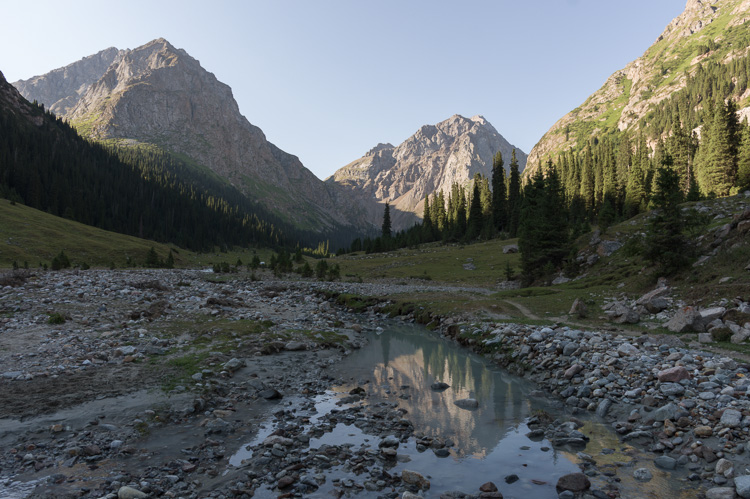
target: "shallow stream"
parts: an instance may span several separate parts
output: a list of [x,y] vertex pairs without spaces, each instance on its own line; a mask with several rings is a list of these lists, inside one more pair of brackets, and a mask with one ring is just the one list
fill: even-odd
[[[372,405],[390,403],[406,410],[405,416],[414,424],[415,436],[398,448],[399,461],[388,473],[399,473],[406,469],[419,472],[430,480],[430,489],[421,493],[426,497],[439,497],[440,493],[451,491],[478,494],[480,485],[492,480],[505,498],[558,498],[555,486],[559,477],[580,471],[581,449],[555,448],[546,438],[529,439],[527,421],[538,411],[545,411],[562,422],[569,419],[561,403],[547,398],[530,382],[506,372],[481,357],[421,327],[391,324],[380,334],[373,334],[368,345],[350,355],[335,368],[347,382],[316,398],[315,409],[311,411],[311,424],[324,413],[342,408],[335,404],[356,387],[364,388],[367,394],[360,403]],[[614,486],[622,497],[635,498],[695,497],[695,490],[679,471],[669,472],[656,468],[653,463],[654,455],[643,453],[620,441],[613,430],[590,416],[580,430],[591,439],[583,452],[591,456],[597,465],[588,467],[593,489],[607,490]],[[324,445],[351,445],[354,449],[367,448],[377,451],[380,437],[367,435],[352,424],[339,422],[332,431],[310,441],[310,449]],[[326,469],[326,483],[308,497],[330,497],[335,485],[358,477],[339,468]],[[423,436],[453,440],[449,455],[440,458],[430,448],[418,450],[416,437]],[[649,468],[654,478],[647,483],[635,482],[632,472],[637,468]],[[458,407],[454,402],[466,398],[477,399],[479,407],[469,410]],[[249,454],[244,446],[229,462],[236,465]],[[272,430],[270,423],[250,445],[260,443]],[[450,387],[441,391],[430,389],[434,382],[446,382]],[[276,497],[272,490],[256,490],[256,497]],[[355,497],[377,497],[384,493],[363,491]]]

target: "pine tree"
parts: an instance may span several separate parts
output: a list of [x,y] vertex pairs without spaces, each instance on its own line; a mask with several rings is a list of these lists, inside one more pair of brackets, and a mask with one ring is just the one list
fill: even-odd
[[468,217],[466,232],[464,237],[468,241],[472,241],[478,238],[481,233],[483,225],[482,209],[481,202],[480,187],[479,189],[480,182],[478,177],[475,177],[474,182]]
[[431,241],[433,237],[434,230],[433,226],[432,219],[431,209],[429,201],[429,195],[425,196],[423,214],[422,228],[423,236],[426,240]]
[[683,234],[685,220],[679,205],[683,197],[681,189],[679,176],[670,166],[671,158],[657,172],[656,189],[652,197],[656,208],[652,213],[647,226],[644,257],[656,265],[660,275],[670,275],[684,267],[688,262],[689,247],[687,240]]
[[492,177],[492,219],[495,229],[499,232],[507,230],[508,220],[505,176],[506,176],[502,157],[502,153],[498,151],[493,158]]
[[518,162],[513,148],[510,166],[510,173],[508,195],[508,230],[511,237],[516,237],[518,231],[521,208],[522,199],[520,183],[520,175]]
[[736,183],[740,190],[750,189],[750,125],[749,127],[746,121],[741,128],[741,134],[742,138],[738,156],[738,162],[737,181]]
[[382,231],[381,233],[383,238],[387,239],[391,239],[391,222],[389,205],[386,201],[384,210],[382,226]]

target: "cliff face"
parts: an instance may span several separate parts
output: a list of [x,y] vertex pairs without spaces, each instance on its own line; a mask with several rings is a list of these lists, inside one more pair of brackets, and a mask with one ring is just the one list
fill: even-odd
[[[425,196],[441,190],[448,193],[453,183],[465,185],[478,173],[491,178],[493,156],[498,150],[502,153],[506,170],[509,168],[511,153],[514,147],[501,136],[490,123],[480,116],[469,118],[456,115],[435,125],[425,125],[396,148],[390,144],[379,144],[361,158],[343,167],[325,181],[346,188],[362,199],[373,199],[380,203],[389,202],[397,211],[393,224],[402,228],[411,224],[421,216]],[[516,147],[516,155],[521,170],[526,165],[526,154]],[[370,214],[370,221],[376,225],[382,216],[382,207]]]
[[56,69],[42,76],[38,76],[27,80],[18,81],[13,84],[23,96],[32,101],[36,99],[39,103],[44,103],[46,108],[59,116],[65,116],[81,97],[106,71],[120,53],[118,49],[111,47],[93,55],[84,58],[79,61],[62,68]]
[[196,168],[207,168],[245,193],[300,227],[323,230],[336,226],[362,222],[361,210],[355,210],[356,204],[344,194],[337,194],[302,165],[298,158],[281,150],[267,141],[261,129],[249,123],[241,113],[229,87],[219,81],[183,50],[175,48],[164,39],[158,39],[135,49],[122,51],[110,49],[66,67],[16,85],[27,99],[40,101],[52,109],[56,109],[84,135],[97,140],[117,142],[121,145],[152,144],[188,159]]
[[[658,103],[685,87],[687,73],[693,72],[699,64],[708,61],[727,62],[733,58],[745,55],[750,49],[745,43],[734,43],[734,37],[739,41],[747,27],[743,26],[750,18],[750,0],[688,0],[684,12],[674,19],[643,55],[609,77],[602,87],[593,94],[580,106],[564,116],[549,129],[529,153],[529,165],[524,176],[531,176],[540,162],[544,163],[549,156],[555,159],[558,153],[571,148],[575,149],[586,143],[588,138],[615,130],[637,130],[639,121],[645,117],[653,105]],[[703,53],[697,48],[717,42],[720,47]]]

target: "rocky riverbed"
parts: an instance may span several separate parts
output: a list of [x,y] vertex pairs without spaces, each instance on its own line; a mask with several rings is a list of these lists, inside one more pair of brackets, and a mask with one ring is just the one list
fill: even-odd
[[[409,470],[393,471],[407,445],[449,455],[452,441],[416,434],[408,413],[396,403],[358,404],[367,395],[357,386],[342,399],[326,400],[326,390],[342,380],[334,368],[343,356],[364,344],[385,319],[378,304],[357,315],[337,306],[323,291],[332,289],[374,296],[419,292],[426,287],[375,284],[260,281],[187,270],[43,272],[6,282],[0,296],[0,497],[299,497],[313,495],[388,497],[502,497],[502,483],[469,483],[463,491],[430,490],[429,477]],[[710,498],[750,497],[748,438],[750,434],[749,367],[725,357],[688,349],[675,337],[655,336],[630,337],[558,327],[539,327],[476,321],[470,326],[453,318],[435,318],[435,326],[445,335],[538,383],[538,396],[560,400],[560,415],[539,414],[528,421],[529,439],[545,438],[554,445],[579,452],[580,469],[557,484],[560,497],[619,497],[625,480],[648,484],[656,470],[687,482]],[[614,465],[601,454],[588,454],[584,415],[603,418],[618,433],[622,447],[632,446],[656,453]],[[359,445],[320,440],[343,422],[359,429],[370,444]],[[428,291],[489,293],[482,289],[433,288]],[[326,471],[340,469],[339,478],[327,479]]]

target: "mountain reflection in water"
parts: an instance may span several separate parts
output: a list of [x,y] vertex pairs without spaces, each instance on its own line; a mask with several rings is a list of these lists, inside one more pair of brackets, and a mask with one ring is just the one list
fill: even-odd
[[[545,408],[543,400],[530,399],[529,394],[534,388],[531,383],[493,368],[486,360],[418,327],[393,326],[372,340],[370,344],[346,358],[340,367],[342,373],[352,381],[339,389],[345,392],[360,384],[368,391],[368,401],[372,403],[382,400],[398,401],[399,406],[408,411],[408,417],[414,424],[416,431],[427,436],[453,439],[456,445],[454,449],[458,457],[472,455],[481,459],[494,449],[509,431],[513,430],[535,410]],[[454,404],[457,399],[475,398],[480,406],[474,410],[463,409]],[[442,391],[435,391],[430,388],[435,381],[446,382],[451,387]]]

